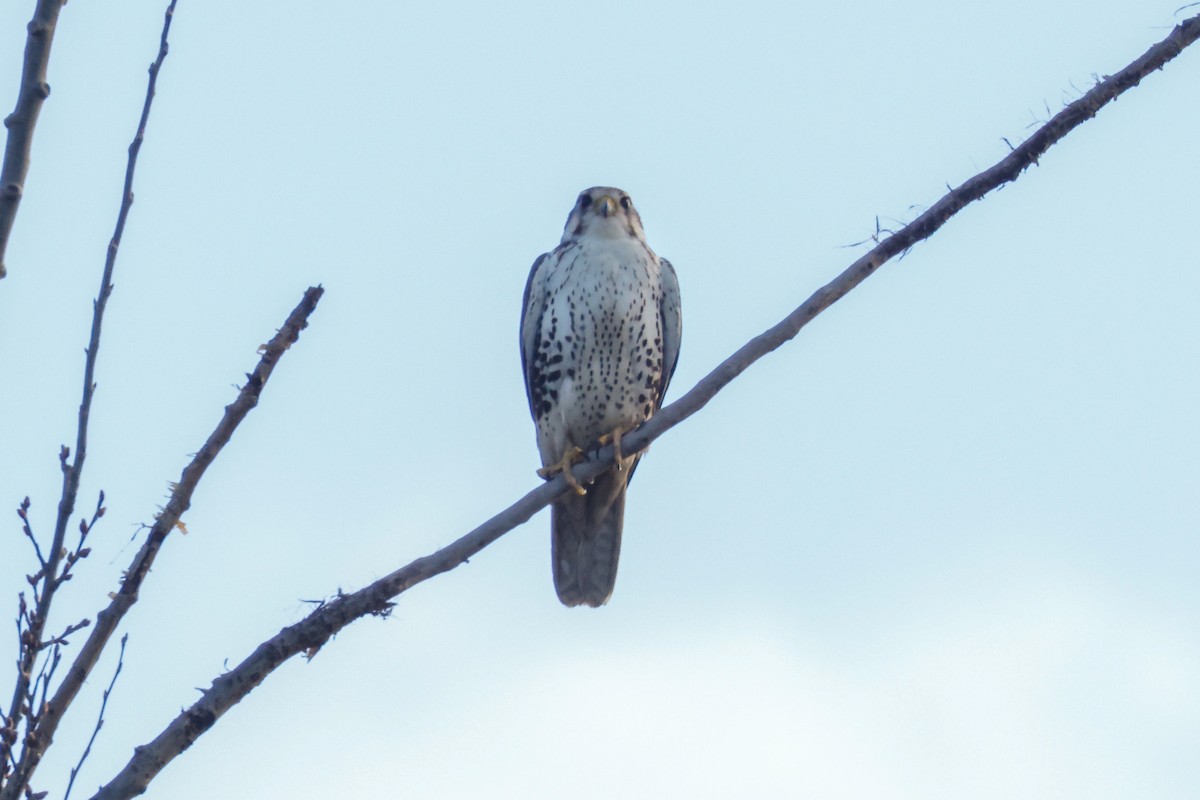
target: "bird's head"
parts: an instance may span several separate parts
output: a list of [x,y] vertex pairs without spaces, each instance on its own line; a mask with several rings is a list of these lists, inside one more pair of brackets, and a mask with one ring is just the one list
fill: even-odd
[[592,187],[581,192],[568,218],[562,239],[563,243],[585,236],[596,236],[613,238],[628,237],[644,240],[644,233],[641,220],[628,194],[620,189],[609,187]]

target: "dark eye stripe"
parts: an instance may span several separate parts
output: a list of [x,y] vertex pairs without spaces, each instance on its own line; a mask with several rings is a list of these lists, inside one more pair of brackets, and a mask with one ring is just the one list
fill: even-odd
[[581,208],[587,208],[591,204],[592,200],[591,196],[585,194],[580,197],[579,203]]
[[623,208],[627,210],[631,209],[631,199],[627,196],[621,197],[620,203]]

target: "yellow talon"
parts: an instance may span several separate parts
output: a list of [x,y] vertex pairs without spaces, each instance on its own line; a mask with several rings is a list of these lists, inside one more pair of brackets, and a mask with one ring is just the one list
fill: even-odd
[[561,472],[569,485],[578,496],[586,495],[587,491],[574,476],[571,470],[572,466],[583,461],[583,452],[579,447],[571,446],[564,453],[562,458],[558,463],[552,464],[537,470],[537,474],[541,477],[548,479]]
[[614,450],[614,457],[617,470],[619,471],[623,469],[623,455],[621,443],[622,436],[627,430],[621,427],[617,427],[612,432],[602,435],[597,442],[602,446],[612,443]]

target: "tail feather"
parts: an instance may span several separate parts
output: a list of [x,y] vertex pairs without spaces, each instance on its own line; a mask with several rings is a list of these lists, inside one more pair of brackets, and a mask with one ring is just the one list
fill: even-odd
[[552,557],[555,588],[562,603],[568,606],[585,605],[596,607],[605,604],[613,593],[620,549],[626,488],[630,470],[605,472],[588,487],[586,496],[568,494],[552,505]]

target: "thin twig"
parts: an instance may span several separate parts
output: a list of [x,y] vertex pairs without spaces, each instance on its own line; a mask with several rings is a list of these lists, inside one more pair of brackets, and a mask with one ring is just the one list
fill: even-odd
[[[93,796],[92,800],[126,800],[141,794],[164,767],[214,725],[223,714],[260,684],[274,669],[301,652],[311,657],[341,629],[362,616],[388,614],[395,597],[413,586],[456,567],[570,489],[564,476],[559,475],[447,547],[417,560],[358,591],[340,596],[316,608],[305,618],[259,645],[243,662],[216,678],[200,699],[174,719],[157,738],[138,748],[122,771]],[[713,396],[753,363],[794,337],[806,324],[893,258],[933,234],[963,207],[1016,178],[1056,142],[1155,69],[1159,69],[1200,36],[1199,15],[1182,24],[1141,57],[1070,105],[1002,160],[949,193],[917,219],[875,247],[771,329],[752,340],[716,368],[693,389],[622,440],[625,456],[644,449],[649,443],[703,407]],[[579,481],[589,481],[614,464],[611,444],[573,471]]]
[[85,618],[76,623],[70,625],[59,635],[51,639],[43,641],[40,645],[41,650],[53,646],[62,646],[70,644],[67,637],[89,626],[91,621]]
[[[74,461],[69,463],[70,451],[64,446],[60,452],[63,482],[53,539],[43,568],[42,587],[28,632],[32,639],[32,646],[22,653],[12,707],[16,711],[36,658],[51,604],[58,588],[68,576],[59,576],[59,564],[65,553],[64,545],[67,527],[75,505],[85,459],[90,411],[95,389],[95,372],[104,312],[113,288],[112,279],[121,238],[133,200],[132,186],[138,157],[153,100],[158,73],[168,52],[167,39],[175,5],[173,0],[166,12],[157,57],[150,67],[148,86],[136,133],[129,150],[121,203],[113,236],[108,246],[99,292],[93,304],[93,317],[85,361],[83,389],[78,418]],[[36,745],[24,747],[20,760],[0,791],[0,800],[15,800],[26,786],[50,740],[37,739]],[[48,3],[43,0],[39,4],[39,10]],[[34,30],[31,22],[31,37]]]
[[[49,662],[43,662],[43,666],[38,678],[35,682],[28,697],[30,730],[34,728],[38,719],[44,711],[49,690],[55,672],[61,661],[61,646],[54,644]],[[39,683],[40,685],[40,698],[39,695]]]
[[120,648],[116,668],[107,688],[103,693],[97,721],[88,742],[75,767],[71,770],[67,787],[63,796],[63,800],[68,800],[76,777],[81,769],[104,723],[104,716],[108,700],[114,688],[123,666],[123,659],[128,637],[127,633],[122,636],[120,643]]
[[24,185],[30,164],[32,140],[41,107],[50,92],[46,74],[58,15],[66,0],[38,0],[33,17],[27,27],[28,32],[19,91],[15,109],[4,121],[8,134],[3,163],[0,173],[0,280],[6,275],[4,256],[18,208],[24,192]]
[[22,521],[23,532],[31,543],[33,547],[41,569],[43,570],[47,567],[47,562],[42,553],[36,538],[32,530],[28,516],[28,511],[31,505],[30,497],[25,497],[19,507],[17,512]]
[[98,495],[97,503],[90,522],[85,522],[81,520],[80,529],[80,537],[74,552],[79,553],[83,552],[86,538],[100,518],[106,513],[106,509],[104,505],[105,494],[102,489]]

